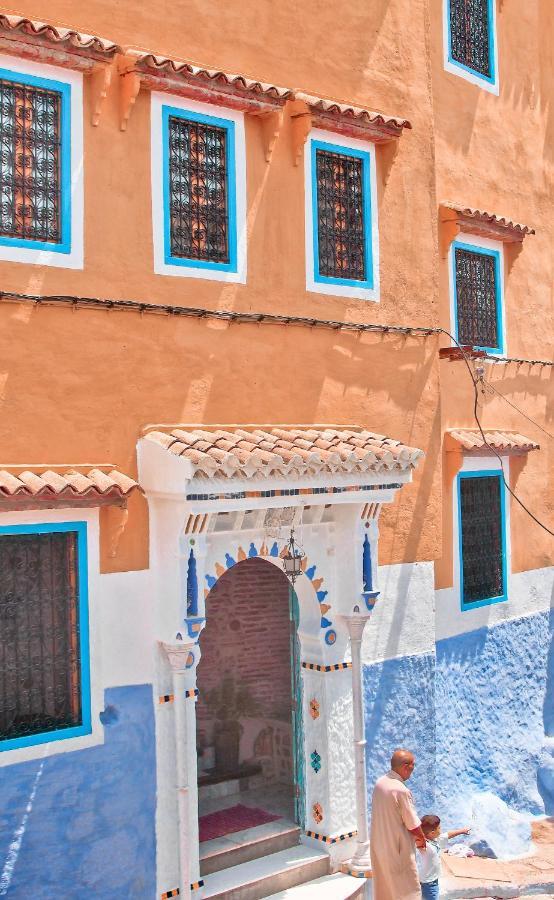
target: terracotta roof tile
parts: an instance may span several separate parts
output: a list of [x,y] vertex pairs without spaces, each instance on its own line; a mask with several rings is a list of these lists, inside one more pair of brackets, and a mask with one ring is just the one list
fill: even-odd
[[[499,452],[525,453],[532,450],[540,449],[540,445],[531,439],[515,432],[505,432],[485,429],[484,431],[488,444]],[[487,446],[480,432],[476,430],[456,429],[448,432],[450,439],[467,451],[476,451],[487,450]]]
[[491,225],[503,229],[519,233],[522,237],[526,235],[534,235],[535,231],[532,227],[512,221],[506,217],[496,215],[496,214],[474,208],[458,205],[448,202],[442,202],[441,207],[452,211],[465,218],[473,219],[478,223]]
[[117,52],[121,52],[121,48],[113,42],[99,37],[39,21],[16,15],[0,14],[0,29],[14,33],[18,32],[35,37],[42,37],[48,41],[81,50],[91,50],[111,57]]
[[206,84],[219,85],[244,93],[282,102],[293,97],[293,90],[258,81],[242,74],[230,74],[219,70],[200,67],[188,62],[173,59],[148,52],[128,51],[127,56],[135,59],[135,63],[139,67],[181,76],[187,80],[199,82]]
[[389,116],[363,108],[335,101],[322,98],[301,92],[295,92],[295,98],[305,102],[313,109],[332,116],[346,117],[361,124],[369,124],[388,127],[399,130],[412,128],[411,124],[407,119]]
[[60,467],[58,471],[47,469],[40,471],[33,471],[14,466],[0,469],[0,507],[5,506],[6,502],[12,500],[27,501],[33,499],[39,501],[66,501],[87,500],[92,505],[105,498],[115,502],[125,499],[132,491],[139,488],[137,482],[115,469],[106,466],[107,472],[95,467],[85,472],[70,467],[66,468]]
[[225,477],[263,475],[267,476],[315,474],[337,472],[377,473],[384,471],[406,471],[414,468],[423,454],[421,450],[404,445],[397,441],[353,426],[293,426],[252,426],[247,432],[244,427],[215,428],[211,431],[169,425],[166,430],[155,429],[145,434],[145,440],[156,443],[187,460],[191,465],[194,477]]

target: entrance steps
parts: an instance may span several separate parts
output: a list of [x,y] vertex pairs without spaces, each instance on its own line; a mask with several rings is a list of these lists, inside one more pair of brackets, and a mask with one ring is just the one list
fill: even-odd
[[298,846],[300,837],[300,831],[299,827],[283,819],[253,827],[218,838],[200,843],[200,872],[202,877],[232,867],[294,847]]
[[267,900],[360,900],[364,897],[365,881],[342,873],[337,873],[322,877],[271,895]]
[[205,877],[203,898],[216,900],[260,900],[329,874],[329,854],[301,845],[297,845],[214,873]]

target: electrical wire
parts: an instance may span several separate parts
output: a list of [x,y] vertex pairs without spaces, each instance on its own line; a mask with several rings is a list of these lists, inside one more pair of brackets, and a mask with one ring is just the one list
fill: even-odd
[[500,463],[502,479],[505,487],[514,499],[530,517],[543,529],[554,538],[554,531],[538,519],[516,494],[511,488],[506,479],[502,457],[487,439],[478,415],[478,400],[479,398],[478,383],[486,384],[483,379],[474,375],[467,354],[464,349],[453,335],[445,329],[441,327],[440,331],[449,337],[456,345],[460,351],[467,367],[473,384],[474,392],[474,408],[473,415],[484,443],[488,448],[498,459]]
[[539,429],[550,438],[554,440],[554,435],[537,422],[530,417],[521,409],[515,404],[509,400],[494,387],[491,382],[483,382],[484,386],[504,401],[532,424]]

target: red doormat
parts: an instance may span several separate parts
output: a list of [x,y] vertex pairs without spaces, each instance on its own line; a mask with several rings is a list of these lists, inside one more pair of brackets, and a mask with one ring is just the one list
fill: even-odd
[[262,809],[249,807],[240,804],[199,817],[199,842],[207,841],[249,828],[274,821],[283,817],[269,813]]

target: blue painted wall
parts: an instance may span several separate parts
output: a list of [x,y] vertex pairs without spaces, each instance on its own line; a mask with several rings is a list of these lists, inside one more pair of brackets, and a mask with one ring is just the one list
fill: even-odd
[[[37,779],[40,761],[28,762],[0,769],[1,796],[0,811],[0,873],[9,856],[9,852],[28,811],[26,826],[10,885],[4,895],[15,898],[32,897],[36,900],[50,900],[54,897],[93,897],[97,900],[113,900],[117,897],[152,900],[156,892],[155,819],[156,786],[154,714],[151,685],[110,688],[105,695],[106,710],[101,717],[105,727],[105,745],[84,750],[60,754],[43,761],[42,775]],[[26,808],[36,781],[36,794],[30,811]]]
[[370,666],[363,667],[366,730],[367,771],[369,800],[376,780],[390,769],[390,755],[396,747],[411,748],[416,755],[416,769],[409,783],[420,815],[434,810],[435,780],[435,705],[434,696],[435,656],[431,654],[394,659]]
[[554,653],[552,649],[553,617],[544,612],[437,642],[436,682],[437,758],[436,770],[437,812],[451,822],[459,815],[459,802],[477,792],[491,791],[515,810],[538,815],[554,805],[554,778],[549,784],[537,785],[545,740],[545,725],[554,735],[554,712],[552,694],[554,679]]

